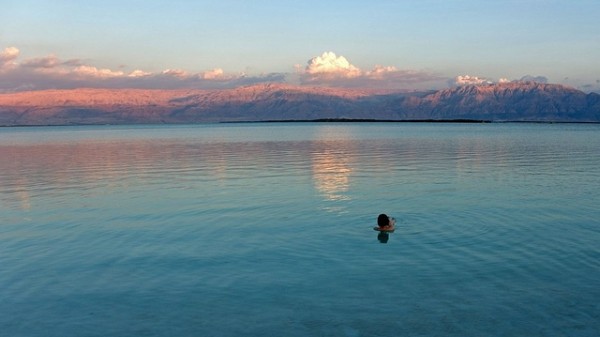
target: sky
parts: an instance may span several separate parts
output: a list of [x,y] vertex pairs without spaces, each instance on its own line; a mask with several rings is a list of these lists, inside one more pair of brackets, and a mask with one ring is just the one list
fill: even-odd
[[480,84],[532,79],[542,82],[565,84],[586,91],[600,91],[600,0],[515,0],[497,1],[447,0],[299,1],[274,0],[162,1],[140,0],[67,1],[63,0],[0,0],[0,92],[62,88],[91,87],[123,88],[130,87],[166,89],[179,88],[223,88],[265,82],[283,82],[300,85],[379,88],[409,90],[439,89],[455,85]]

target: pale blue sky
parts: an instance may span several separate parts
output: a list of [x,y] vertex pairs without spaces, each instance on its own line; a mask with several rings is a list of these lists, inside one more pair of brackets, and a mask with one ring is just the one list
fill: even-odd
[[62,60],[76,59],[87,65],[129,72],[138,69],[148,72],[159,72],[165,69],[180,69],[194,73],[221,67],[226,73],[293,73],[295,64],[306,66],[308,60],[329,50],[343,56],[353,65],[366,71],[377,65],[392,66],[400,70],[418,71],[449,78],[466,74],[496,80],[500,78],[518,79],[525,75],[544,76],[551,82],[579,86],[590,84],[597,86],[600,76],[600,0],[552,1],[530,0],[512,1],[354,1],[286,1],[282,0],[154,1],[129,0],[78,1],[0,0],[0,51],[7,47],[17,47],[20,53],[17,61],[43,57],[52,54]]

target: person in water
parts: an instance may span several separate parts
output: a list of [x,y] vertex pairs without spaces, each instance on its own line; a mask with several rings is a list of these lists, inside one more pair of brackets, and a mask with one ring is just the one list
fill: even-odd
[[395,228],[396,219],[389,217],[385,214],[380,214],[377,219],[378,228],[377,229],[381,231],[393,231]]

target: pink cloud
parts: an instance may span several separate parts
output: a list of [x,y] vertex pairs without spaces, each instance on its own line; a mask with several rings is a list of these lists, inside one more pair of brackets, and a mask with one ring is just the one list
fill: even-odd
[[9,47],[0,52],[0,92],[27,90],[56,89],[84,87],[105,88],[146,88],[151,89],[201,88],[224,88],[263,82],[283,82],[285,77],[281,74],[271,74],[255,76],[247,76],[243,74],[226,74],[223,69],[218,68],[198,73],[192,73],[179,69],[169,69],[156,73],[136,69],[128,73],[124,69],[115,70],[107,68],[101,68],[83,62],[79,60],[62,60],[54,54],[43,57],[26,59],[19,62],[19,49],[15,47]]

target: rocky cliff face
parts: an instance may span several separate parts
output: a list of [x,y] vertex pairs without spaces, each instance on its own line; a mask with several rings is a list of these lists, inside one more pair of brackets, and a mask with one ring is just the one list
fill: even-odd
[[230,121],[301,120],[332,118],[397,120],[417,120],[436,119],[441,120],[466,119],[502,121],[584,121],[600,122],[600,94],[587,94],[566,86],[529,82],[476,86],[466,86],[426,93],[392,93],[367,90],[292,86],[279,84],[264,84],[225,90],[150,90],[128,89],[91,89],[53,90],[0,94],[0,125],[112,124],[125,123],[184,123]]
[[598,102],[599,94],[587,94],[572,88],[554,84],[544,84],[532,82],[509,83],[480,86],[468,86],[438,91],[424,97],[417,107],[422,113],[429,114],[434,118],[447,118],[451,116],[455,118],[483,119],[499,121],[598,121],[600,108]]

